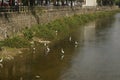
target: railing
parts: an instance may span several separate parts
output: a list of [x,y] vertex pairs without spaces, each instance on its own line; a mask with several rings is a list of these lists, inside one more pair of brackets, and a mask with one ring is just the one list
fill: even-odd
[[72,9],[71,8],[81,7],[81,5],[74,6],[70,7],[72,6],[56,6],[51,5],[47,6],[32,6],[34,7],[26,6],[4,6],[0,7],[0,12],[28,12],[32,9],[34,8],[36,10],[57,10],[55,9],[60,10],[62,9],[63,10],[66,9],[70,9],[68,8]]
[[5,6],[1,7],[0,8],[0,12],[19,12],[24,11],[28,11],[28,6],[9,6],[3,7]]

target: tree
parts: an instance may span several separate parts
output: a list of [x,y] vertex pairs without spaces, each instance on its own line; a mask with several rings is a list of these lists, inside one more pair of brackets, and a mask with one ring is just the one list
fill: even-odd
[[97,0],[98,5],[101,6],[112,6],[114,4],[115,0]]
[[102,6],[102,0],[97,0],[97,2],[98,6]]
[[30,6],[34,6],[35,4],[35,0],[29,0],[30,4]]
[[120,8],[120,0],[115,0],[115,4],[119,6]]

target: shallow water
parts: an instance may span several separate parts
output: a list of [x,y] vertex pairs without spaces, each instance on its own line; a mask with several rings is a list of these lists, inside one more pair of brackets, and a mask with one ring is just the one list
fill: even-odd
[[[114,16],[114,17],[97,20],[88,24],[83,27],[81,27],[71,34],[70,33],[71,38],[71,42],[68,37],[66,38],[55,45],[50,47],[50,52],[46,54],[46,50],[44,47],[44,52],[41,52],[40,48],[38,46],[35,51],[25,51],[26,55],[20,55],[16,57],[15,58],[15,59],[10,61],[6,61],[2,63],[3,67],[0,67],[0,80],[120,80],[120,42],[119,44],[120,38],[120,26],[119,28],[120,22],[120,14],[118,14]],[[63,48],[64,54],[62,51]]]

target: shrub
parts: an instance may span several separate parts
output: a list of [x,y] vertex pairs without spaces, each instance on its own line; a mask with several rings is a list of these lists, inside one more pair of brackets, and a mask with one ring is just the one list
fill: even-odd
[[24,37],[29,40],[32,39],[33,35],[33,33],[31,29],[27,29],[23,31]]
[[7,39],[5,39],[5,40],[0,42],[0,46],[14,47],[18,48],[27,47],[30,45],[28,41],[26,39],[22,38],[16,36],[16,37],[11,38]]

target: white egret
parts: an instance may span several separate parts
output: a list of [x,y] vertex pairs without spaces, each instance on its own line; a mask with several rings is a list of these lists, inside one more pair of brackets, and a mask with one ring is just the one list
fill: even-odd
[[0,63],[4,62],[3,61],[3,56],[0,60]]
[[69,39],[70,43],[72,39],[70,35]]
[[5,58],[9,60],[13,60],[15,58],[13,56],[9,55]]
[[62,53],[64,54],[65,53],[62,47],[61,52]]
[[19,54],[23,53],[21,52],[23,51],[18,51]]
[[75,47],[78,47],[78,43],[79,42],[75,41]]
[[23,80],[23,77],[20,77],[20,80]]
[[47,49],[46,47],[47,50],[47,53],[50,52],[50,49],[47,45]]
[[78,43],[79,42],[75,41],[75,45],[78,45]]
[[47,46],[47,43],[44,43],[44,46]]
[[61,60],[63,60],[64,56],[63,54],[61,57]]
[[58,31],[56,29],[55,33],[56,31],[56,37],[58,35]]
[[33,50],[35,51],[36,49],[34,46]]
[[34,45],[34,41],[29,42],[33,45]]
[[3,68],[3,64],[0,63],[0,67]]
[[37,78],[40,78],[40,76],[38,75],[34,76]]
[[35,51],[36,49],[34,46],[33,49],[33,53],[37,52]]

